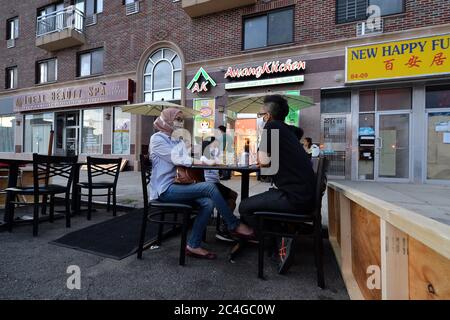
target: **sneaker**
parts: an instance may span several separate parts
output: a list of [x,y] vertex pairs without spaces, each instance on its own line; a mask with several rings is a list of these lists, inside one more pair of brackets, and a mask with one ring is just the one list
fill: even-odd
[[289,268],[292,264],[294,256],[294,252],[293,248],[294,240],[290,238],[283,237],[282,236],[281,241],[279,248],[279,261],[278,273],[281,274],[285,274]]
[[223,229],[225,228],[219,228],[221,229],[217,231],[215,237],[216,239],[227,242],[235,242],[235,241],[231,236],[229,232],[229,231]]

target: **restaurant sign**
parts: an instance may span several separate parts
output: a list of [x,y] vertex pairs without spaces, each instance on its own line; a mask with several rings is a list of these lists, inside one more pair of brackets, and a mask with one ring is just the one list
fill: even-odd
[[303,75],[300,75],[296,76],[291,76],[278,78],[264,79],[249,81],[230,83],[225,84],[225,89],[229,90],[232,89],[238,89],[258,87],[264,86],[285,84],[298,83],[299,83],[304,81],[304,77]]
[[[192,94],[193,93],[207,92],[209,90],[208,87],[210,85],[214,87],[217,85],[216,83],[205,70],[201,67],[196,74],[189,84],[188,83],[187,89],[191,90]],[[200,78],[204,79],[200,82]]]
[[391,79],[412,78],[436,75],[450,75],[450,34],[443,35],[411,39],[394,42],[389,42],[363,46],[348,47],[346,50],[346,83],[353,83]]
[[35,93],[16,96],[14,99],[14,112],[22,112],[45,109],[61,108],[85,105],[99,104],[115,102],[131,101],[131,79],[124,80],[114,81],[83,86],[78,86],[62,88]]
[[301,60],[297,61],[293,61],[292,59],[288,59],[286,62],[274,61],[270,62],[266,62],[263,64],[258,66],[252,67],[237,68],[229,67],[225,74],[224,79],[236,79],[248,77],[253,77],[258,79],[265,75],[271,75],[297,71],[305,70],[306,66],[306,62]]

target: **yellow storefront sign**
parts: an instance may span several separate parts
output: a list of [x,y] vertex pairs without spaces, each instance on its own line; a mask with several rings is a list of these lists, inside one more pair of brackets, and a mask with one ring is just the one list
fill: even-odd
[[389,42],[363,46],[348,47],[346,50],[346,82],[351,83],[382,80],[389,79],[410,78],[450,74],[450,34],[435,36],[411,39],[394,42]]

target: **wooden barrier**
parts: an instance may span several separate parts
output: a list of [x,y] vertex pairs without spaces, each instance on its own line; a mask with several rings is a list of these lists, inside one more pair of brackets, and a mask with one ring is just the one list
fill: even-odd
[[450,299],[450,227],[444,224],[411,211],[336,182],[329,182],[328,187],[328,207],[330,240],[349,294],[351,299],[385,300],[396,299]]

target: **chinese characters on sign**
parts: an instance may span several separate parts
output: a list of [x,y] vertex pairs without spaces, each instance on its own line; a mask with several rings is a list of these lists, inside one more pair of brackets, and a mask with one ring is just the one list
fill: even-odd
[[450,35],[437,36],[412,39],[395,42],[382,43],[373,45],[353,47],[347,48],[346,79],[347,83],[397,78],[416,77],[444,74],[450,74]]

